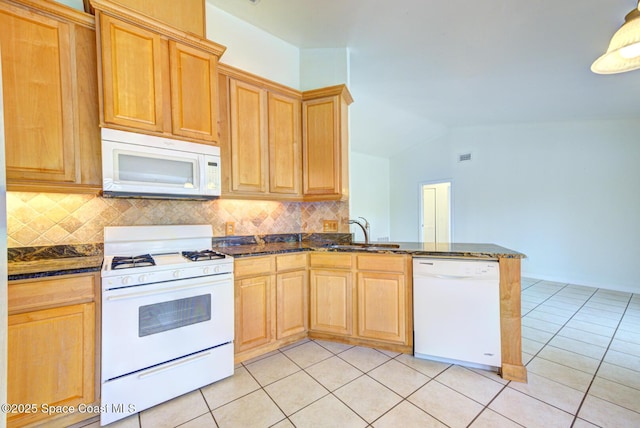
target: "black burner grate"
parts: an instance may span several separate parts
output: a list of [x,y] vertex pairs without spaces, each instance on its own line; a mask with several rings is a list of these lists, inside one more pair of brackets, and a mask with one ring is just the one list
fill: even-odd
[[119,269],[131,268],[151,266],[155,266],[155,262],[150,254],[143,254],[145,255],[133,256],[132,257],[126,256],[114,256],[112,260],[111,267],[112,270]]
[[204,250],[200,251],[183,251],[182,256],[192,261],[197,261],[218,259],[222,259],[226,257],[225,255],[212,250]]

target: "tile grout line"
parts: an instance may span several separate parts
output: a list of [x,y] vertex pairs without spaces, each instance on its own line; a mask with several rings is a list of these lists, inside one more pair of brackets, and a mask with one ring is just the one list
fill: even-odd
[[[573,318],[581,309],[585,307],[586,303],[596,294],[599,289],[600,288],[596,288],[582,304],[574,312],[569,318],[544,344],[533,356],[529,361],[530,362],[535,358],[539,356],[540,352],[548,346],[554,347],[550,343],[558,334]],[[529,311],[527,314],[531,312],[546,302],[566,288],[572,284],[566,282],[565,285],[552,294]],[[516,390],[516,391],[536,400],[553,407],[574,417],[574,422],[580,407],[576,410],[576,414],[574,415],[562,409],[544,401],[525,393]],[[487,407],[510,385],[512,381],[509,381],[504,387],[487,405]],[[550,379],[545,376],[537,375],[550,380],[556,382],[552,379]],[[505,415],[500,414],[501,416],[506,417]],[[543,357],[538,357],[543,359]],[[564,364],[560,364],[564,366]],[[512,419],[506,418],[510,420]],[[586,397],[586,391],[585,394]],[[584,395],[583,398],[584,401]]]
[[[573,426],[578,418],[578,414],[579,414],[591,388],[594,382],[603,363],[607,353],[608,352],[618,330],[633,298],[634,294],[631,293],[621,317],[612,335],[608,345],[602,357],[585,393],[576,412],[571,426]],[[611,403],[619,407],[627,408],[615,403]],[[604,400],[608,402],[608,400]]]

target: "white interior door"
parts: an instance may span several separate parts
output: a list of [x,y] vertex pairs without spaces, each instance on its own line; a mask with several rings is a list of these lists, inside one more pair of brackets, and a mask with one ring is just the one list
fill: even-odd
[[423,184],[421,188],[421,209],[422,213],[421,220],[421,238],[423,243],[438,243],[451,242],[451,182],[443,182],[439,183]]

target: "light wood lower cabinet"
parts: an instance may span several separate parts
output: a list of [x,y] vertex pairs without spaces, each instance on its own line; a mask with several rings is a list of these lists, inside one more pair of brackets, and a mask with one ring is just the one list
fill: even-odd
[[297,334],[306,332],[308,327],[308,290],[307,271],[306,269],[289,272],[278,273],[277,277],[276,300],[277,325],[276,339],[282,339]]
[[376,339],[389,340],[402,342],[405,337],[404,314],[405,310],[404,299],[405,290],[404,275],[379,273],[375,272],[362,272],[357,274],[358,312],[358,336]]
[[353,295],[352,274],[351,270],[325,269],[319,269],[311,268],[310,273],[310,291],[311,297],[310,320],[310,329],[314,331],[343,335],[351,335],[353,322]]
[[406,255],[359,253],[312,253],[310,257],[310,336],[356,344],[380,346],[403,352],[411,352],[412,340],[411,283],[411,257]]
[[234,265],[235,287],[235,361],[239,362],[278,348],[278,347],[306,336],[308,322],[308,306],[307,253],[297,253],[295,254],[261,256],[236,259]]
[[8,365],[7,394],[9,403],[35,404],[37,412],[7,413],[7,423],[10,428],[45,422],[61,426],[92,417],[92,413],[53,412],[52,416],[44,412],[46,406],[72,406],[77,409],[80,404],[90,405],[99,402],[98,377],[96,355],[97,332],[96,321],[99,306],[95,300],[96,292],[99,286],[99,277],[95,274],[83,274],[49,278],[43,278],[10,282],[8,289]]
[[411,257],[406,255],[360,253],[313,252],[240,258],[235,261],[236,313],[236,332],[235,339],[236,363],[260,355],[307,336],[317,338],[367,346],[374,346],[399,352],[412,353]]

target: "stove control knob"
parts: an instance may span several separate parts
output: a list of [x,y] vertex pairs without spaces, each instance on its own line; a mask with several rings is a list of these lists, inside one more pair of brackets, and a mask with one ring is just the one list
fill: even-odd
[[220,271],[220,266],[215,266],[214,268],[214,272],[217,273],[221,272]]
[[127,276],[123,276],[121,280],[122,285],[128,285],[130,283],[131,279],[131,277]]
[[179,270],[175,270],[173,273],[173,277],[176,278],[180,278],[181,274],[181,271]]
[[139,283],[143,283],[147,280],[147,276],[143,274],[138,277],[138,281]]
[[203,274],[205,274],[205,275],[210,273],[210,271],[209,267],[204,267],[203,270]]

